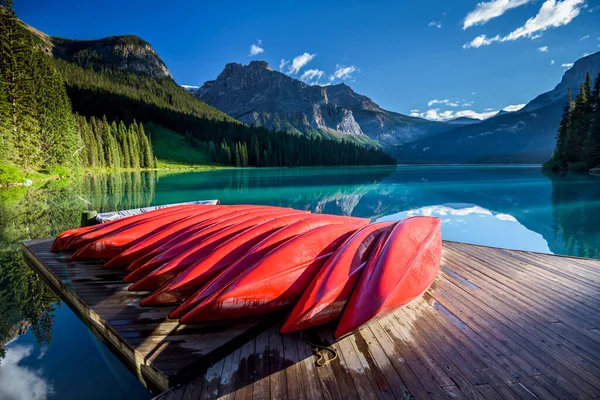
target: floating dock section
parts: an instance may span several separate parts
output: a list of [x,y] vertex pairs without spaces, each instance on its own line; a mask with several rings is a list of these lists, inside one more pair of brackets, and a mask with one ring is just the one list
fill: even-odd
[[432,287],[417,301],[341,340],[333,340],[331,325],[314,331],[280,336],[278,329],[284,316],[270,316],[232,323],[183,325],[166,317],[171,308],[140,308],[141,294],[127,291],[128,285],[122,282],[124,271],[103,269],[99,261],[67,262],[68,254],[50,253],[52,238],[27,241],[23,248],[26,261],[80,317],[137,375],[162,400],[210,398],[263,399],[412,398],[416,399],[477,398],[503,399],[566,398],[589,399],[600,398],[600,261],[486,247],[444,241],[441,271]]

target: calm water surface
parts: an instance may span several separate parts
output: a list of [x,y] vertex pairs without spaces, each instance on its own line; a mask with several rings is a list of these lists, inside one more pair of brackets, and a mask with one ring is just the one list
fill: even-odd
[[395,168],[329,168],[240,170],[162,175],[151,173],[132,173],[96,176],[74,181],[55,181],[39,187],[0,189],[0,345],[0,399],[150,399],[151,395],[102,343],[98,341],[66,305],[62,304],[22,261],[18,242],[23,240],[54,235],[63,230],[78,225],[81,211],[87,209],[105,211],[202,199],[220,199],[223,204],[248,203],[294,207],[318,212],[367,217],[377,220],[399,219],[411,215],[430,215],[442,218],[444,239],[516,249],[600,258],[600,177],[572,174],[564,176],[545,175],[536,167],[400,167]]

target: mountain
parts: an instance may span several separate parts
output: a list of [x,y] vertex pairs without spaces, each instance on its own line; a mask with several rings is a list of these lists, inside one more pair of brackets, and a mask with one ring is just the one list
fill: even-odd
[[459,125],[467,125],[476,124],[482,122],[482,120],[474,118],[466,117],[458,117],[444,122],[448,123],[446,124]]
[[600,71],[600,51],[578,60],[570,70],[566,71],[560,83],[551,91],[538,96],[519,111],[501,114],[477,124],[460,127],[450,132],[429,137],[395,147],[393,153],[400,162],[419,163],[543,163],[549,159],[555,147],[556,135],[567,93],[568,88],[574,89],[574,96],[588,71],[594,78]]
[[366,96],[357,93],[344,83],[328,86],[310,85],[272,69],[265,61],[253,61],[248,65],[233,63],[227,64],[216,80],[204,83],[194,94],[208,104],[249,125],[304,134],[309,136],[367,138],[389,145],[404,143],[446,131],[454,127],[443,123],[430,121],[384,110]]

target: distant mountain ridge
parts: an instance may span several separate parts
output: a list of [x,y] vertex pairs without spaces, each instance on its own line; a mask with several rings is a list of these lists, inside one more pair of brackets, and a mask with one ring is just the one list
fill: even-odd
[[393,152],[400,162],[423,163],[542,163],[549,159],[555,147],[556,135],[567,93],[568,88],[574,89],[574,97],[577,92],[578,85],[584,81],[587,71],[594,77],[600,72],[600,51],[578,60],[573,67],[566,71],[561,81],[554,90],[538,96],[528,103],[525,107],[518,111],[495,116],[476,124],[460,127],[455,130],[415,141],[411,143],[396,146]]
[[248,66],[229,62],[216,80],[207,82],[193,93],[208,104],[249,125],[260,126],[275,130],[284,130],[308,135],[344,137],[350,135],[354,137],[364,136],[387,145],[392,145],[409,142],[420,138],[447,131],[455,127],[448,124],[430,121],[384,110],[369,98],[355,92],[345,83],[327,86],[309,85],[275,70],[263,61],[252,61]]

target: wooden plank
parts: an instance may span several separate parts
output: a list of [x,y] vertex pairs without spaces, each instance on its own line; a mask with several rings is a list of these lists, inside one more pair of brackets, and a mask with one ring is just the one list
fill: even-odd
[[[339,356],[321,368],[315,365],[315,357],[303,334],[280,335],[278,323],[264,319],[264,323],[252,320],[184,326],[167,319],[169,308],[143,308],[138,304],[144,293],[128,292],[120,271],[104,270],[98,261],[67,263],[66,256],[50,253],[43,239],[28,243],[24,250],[28,261],[99,336],[134,367],[141,379],[169,386],[194,370],[198,377],[163,394],[161,400],[229,398],[281,399],[396,398],[472,399],[595,398],[600,394],[600,317],[600,261],[444,242],[443,265],[435,282],[422,298],[341,340],[333,340],[332,325],[311,331],[309,341],[330,345]],[[190,362],[190,358],[200,359],[200,363]],[[272,318],[281,322],[282,315]]]
[[202,374],[215,362],[256,335],[264,323],[265,319],[246,320],[235,324],[201,324],[190,326],[183,326],[167,318],[171,308],[147,308],[138,306],[144,292],[128,292],[128,285],[122,281],[126,271],[104,269],[101,261],[68,262],[69,254],[64,253],[58,254],[49,252],[53,238],[30,241],[24,244],[23,249],[26,261],[40,274],[61,297],[97,334],[133,370],[143,383],[162,391]]

